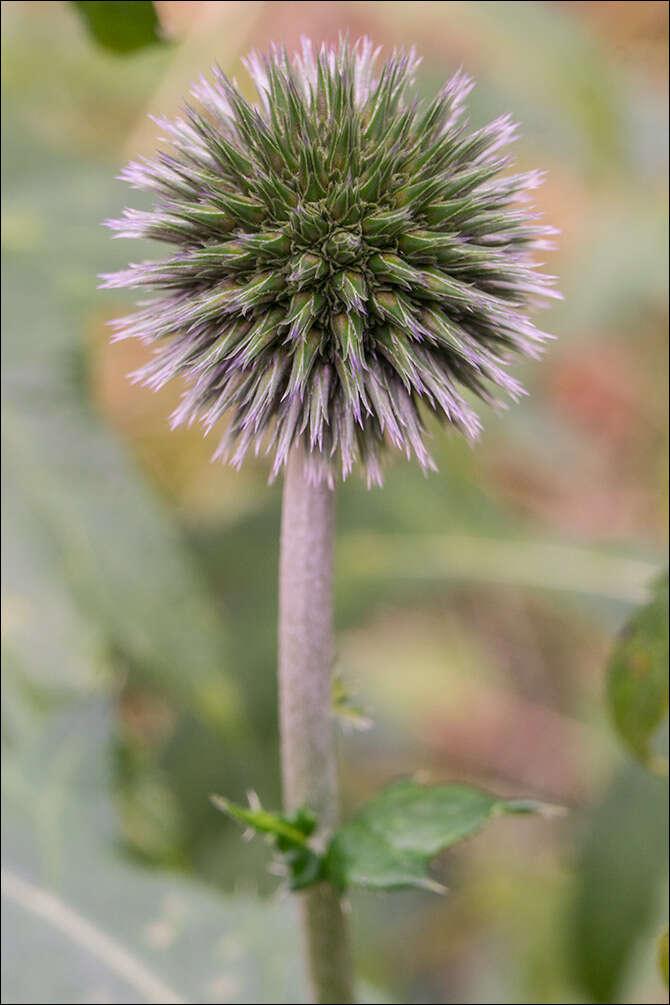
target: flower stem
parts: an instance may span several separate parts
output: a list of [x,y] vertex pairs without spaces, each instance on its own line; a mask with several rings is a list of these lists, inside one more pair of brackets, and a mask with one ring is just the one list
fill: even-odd
[[[306,478],[302,454],[295,448],[287,463],[284,484],[280,554],[279,597],[279,712],[282,774],[285,810],[291,812],[305,805],[315,813],[325,835],[336,826],[338,807],[336,751],[332,707],[333,622],[332,560],[334,529],[334,491],[324,484],[313,485]],[[329,884],[321,883],[300,894],[304,941],[314,1003],[354,1003],[350,943],[341,899]]]

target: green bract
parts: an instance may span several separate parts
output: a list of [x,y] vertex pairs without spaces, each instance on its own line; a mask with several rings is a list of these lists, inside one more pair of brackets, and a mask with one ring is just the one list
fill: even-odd
[[544,337],[525,314],[528,305],[553,295],[551,278],[537,273],[529,255],[547,246],[550,229],[538,223],[523,197],[541,181],[538,172],[500,175],[511,163],[502,149],[513,137],[515,127],[506,115],[479,130],[469,131],[463,112],[471,81],[457,73],[431,102],[421,104],[413,94],[414,54],[397,52],[376,71],[377,52],[367,40],[314,51],[307,40],[293,62],[277,47],[266,57],[252,55],[246,63],[258,90],[258,103],[252,106],[217,67],[192,89],[199,107],[185,106],[183,118],[160,122],[172,144],[171,152],[130,164],[121,176],[135,187],[153,192],[158,199],[150,212],[130,210],[109,225],[121,236],[150,238],[178,245],[178,253],[162,261],[141,263],[106,279],[106,286],[145,286],[157,293],[136,315],[116,322],[116,337],[136,336],[156,346],[156,357],[137,377],[155,388],[182,373],[190,386],[173,417],[174,425],[199,419],[207,431],[227,415],[227,427],[217,453],[239,465],[250,447],[273,452],[276,475],[294,443],[303,444],[311,478],[331,482],[338,467],[344,478],[358,462],[371,482],[381,481],[380,457],[389,443],[432,468],[423,421],[426,410],[474,439],[481,425],[461,389],[493,403],[495,386],[515,398],[523,389],[503,368],[513,351],[535,355]]

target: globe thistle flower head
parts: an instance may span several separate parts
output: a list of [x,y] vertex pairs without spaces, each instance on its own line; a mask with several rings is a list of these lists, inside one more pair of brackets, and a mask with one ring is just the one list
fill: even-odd
[[150,212],[127,209],[122,219],[107,222],[119,237],[148,238],[177,245],[177,252],[162,260],[145,262],[104,278],[106,287],[147,287],[153,294],[133,316],[113,322],[117,338],[136,336],[155,347],[154,359],[135,376],[154,389],[181,374],[189,385],[173,417],[173,425],[200,420],[207,431],[228,420],[215,456],[240,464],[250,447],[273,454],[272,475],[277,475],[294,443],[303,446],[311,479],[329,481],[361,465],[369,482],[381,482],[381,457],[389,446],[414,456],[425,469],[435,467],[426,445],[425,416],[431,413],[474,440],[481,426],[465,394],[496,404],[496,388],[515,399],[523,389],[504,367],[514,353],[536,356],[544,338],[526,312],[553,295],[553,278],[538,273],[530,255],[549,246],[550,231],[527,206],[527,193],[541,181],[539,172],[500,174],[511,163],[503,150],[516,129],[507,115],[478,130],[469,130],[463,104],[473,84],[458,72],[431,102],[418,102],[413,92],[414,52],[396,52],[382,65],[369,40],[321,47],[316,53],[308,40],[292,61],[281,48],[245,61],[258,92],[257,104],[250,103],[217,66],[192,89],[198,106],[188,104],[176,121],[159,121],[171,143],[171,152],[130,164],[120,177],[157,197]]

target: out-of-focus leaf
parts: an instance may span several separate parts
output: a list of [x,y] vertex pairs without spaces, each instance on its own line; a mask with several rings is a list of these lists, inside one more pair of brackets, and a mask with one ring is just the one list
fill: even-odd
[[39,526],[30,513],[19,501],[9,485],[5,485],[2,500],[3,647],[20,655],[25,686],[32,688],[39,686],[55,698],[95,693],[105,678],[105,642],[99,627],[83,615],[73,600],[63,581],[62,569],[50,541],[42,539]]
[[505,813],[526,813],[540,809],[539,805],[525,801],[509,801],[469,788],[453,785],[427,787],[405,780],[390,785],[377,795],[334,834],[326,853],[324,865],[325,875],[337,888],[344,889],[352,885],[379,888],[418,886],[440,891],[442,887],[428,877],[426,870],[429,863],[438,853],[477,831],[494,816]]
[[635,603],[646,594],[645,585],[656,566],[646,561],[613,554],[596,548],[578,547],[543,540],[499,538],[460,534],[386,534],[374,533],[344,533],[338,545],[338,569],[341,575],[353,580],[360,579],[373,581],[378,578],[425,581],[448,580],[511,584],[530,588],[562,591]]
[[105,0],[71,0],[72,6],[76,9],[91,35],[100,46],[117,53],[129,53],[153,44],[163,41],[160,30],[160,23],[153,2],[149,0],[116,0],[112,2]]
[[[3,964],[1,998],[16,1005],[89,1001],[115,1002],[119,1005],[237,1002],[245,1003],[305,1002],[295,905],[286,899],[267,901],[246,894],[222,895],[183,874],[139,868],[119,855],[117,822],[110,796],[110,749],[113,732],[113,705],[103,697],[65,701],[58,709],[46,711],[34,694],[36,730],[3,740],[2,777],[2,830]],[[369,1003],[386,1001],[365,987],[361,999]]]
[[185,876],[138,868],[118,856],[115,814],[109,799],[109,748],[112,708],[102,699],[71,702],[59,711],[41,716],[41,729],[23,741],[5,743],[3,758],[3,1001],[15,1003],[93,1001],[139,1003],[303,1001],[292,905],[287,902],[263,903],[250,896],[222,896]]
[[[70,590],[82,615],[98,628],[99,637],[132,662],[141,672],[195,704],[210,721],[226,722],[238,708],[234,688],[223,674],[224,642],[215,610],[173,523],[142,482],[118,446],[83,403],[55,393],[53,398],[38,400],[32,408],[6,398],[3,419],[3,462],[5,483],[32,518],[36,529],[32,548],[50,548],[59,565],[63,582]],[[25,617],[39,620],[40,609],[26,608]],[[12,581],[5,581],[4,588],[12,595]]]
[[[99,303],[96,272],[110,243],[98,221],[113,184],[108,168],[46,155],[41,145],[21,134],[10,120],[7,124],[8,147],[29,166],[23,172],[13,171],[5,192],[4,213],[10,218],[31,221],[29,250],[7,234],[3,257],[3,483],[9,518],[4,528],[10,547],[3,595],[10,611],[16,612],[13,631],[20,645],[30,646],[32,671],[43,678],[59,672],[53,661],[55,635],[67,630],[79,650],[85,642],[89,659],[105,660],[111,651],[122,656],[135,672],[181,696],[214,724],[227,724],[240,713],[236,687],[223,671],[227,648],[220,615],[172,515],[151,490],[114,434],[104,426],[88,398],[83,321]],[[59,622],[58,604],[74,605],[79,628],[71,630]],[[41,602],[41,568],[48,568],[50,585]],[[39,173],[41,162],[48,164],[46,176]]]
[[645,765],[655,767],[660,760],[653,755],[649,745],[668,711],[668,671],[669,649],[668,576],[667,572],[653,584],[651,601],[636,612],[624,628],[609,661],[607,687],[607,695],[610,713],[618,733],[631,752]]
[[670,984],[669,941],[670,941],[668,927],[658,939],[658,963],[661,974],[665,982],[666,986]]
[[665,782],[643,770],[632,761],[619,776],[601,805],[595,812],[585,836],[577,867],[577,891],[573,909],[567,921],[574,972],[579,985],[596,1003],[620,1002],[619,993],[629,965],[641,940],[651,938],[650,928],[655,922],[667,869],[668,815],[668,794]]

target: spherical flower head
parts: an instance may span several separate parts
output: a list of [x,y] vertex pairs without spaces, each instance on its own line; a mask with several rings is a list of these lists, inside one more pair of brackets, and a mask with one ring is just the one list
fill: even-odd
[[114,322],[117,339],[133,335],[155,346],[155,358],[135,376],[154,389],[180,374],[189,385],[173,417],[173,425],[200,419],[207,432],[221,420],[226,429],[215,455],[239,465],[250,447],[273,454],[273,476],[282,468],[294,443],[302,446],[311,479],[330,482],[360,464],[370,482],[381,482],[381,457],[389,446],[415,456],[424,468],[435,467],[426,445],[425,416],[431,413],[474,440],[481,424],[464,394],[496,404],[496,387],[515,399],[523,389],[503,368],[514,353],[535,356],[544,338],[525,312],[553,295],[552,278],[537,273],[531,255],[547,247],[550,230],[529,210],[526,193],[542,180],[538,172],[501,174],[511,163],[503,150],[516,129],[507,115],[478,130],[468,130],[463,104],[473,84],[458,72],[429,104],[417,101],[413,92],[415,54],[396,51],[382,66],[369,40],[321,47],[316,54],[308,40],[292,61],[281,48],[245,61],[259,94],[251,105],[217,66],[192,89],[198,107],[186,105],[179,119],[159,122],[171,142],[171,152],[130,164],[120,177],[158,197],[151,211],[126,210],[123,219],[108,222],[119,236],[148,238],[177,245],[178,251],[163,261],[141,263],[103,279],[106,286],[146,287],[155,293],[134,316]]

